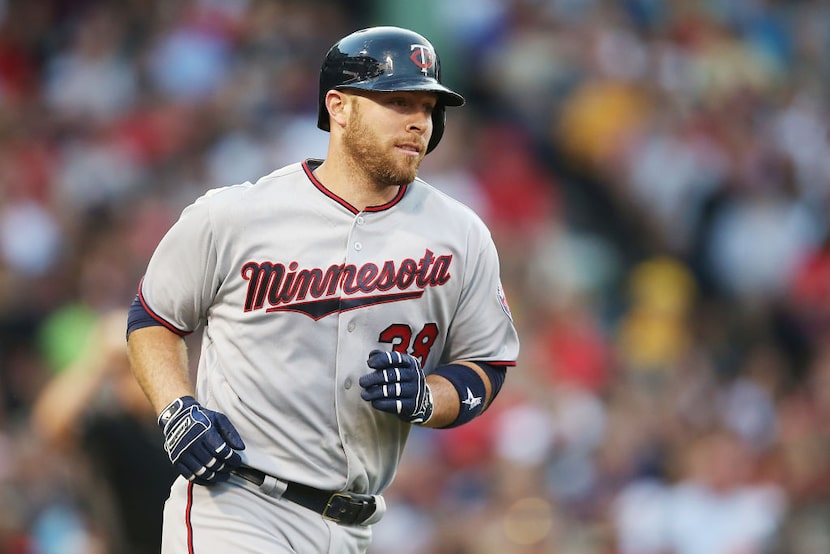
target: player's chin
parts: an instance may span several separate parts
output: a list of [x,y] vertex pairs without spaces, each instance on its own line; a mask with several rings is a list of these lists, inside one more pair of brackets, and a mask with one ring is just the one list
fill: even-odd
[[405,184],[414,180],[417,174],[420,164],[420,160],[416,160],[409,158],[403,159],[396,157],[386,166],[386,172],[397,184]]
[[417,175],[419,164],[414,164],[416,165],[405,168],[402,168],[398,173],[398,182],[405,184],[412,183],[410,182],[414,181]]

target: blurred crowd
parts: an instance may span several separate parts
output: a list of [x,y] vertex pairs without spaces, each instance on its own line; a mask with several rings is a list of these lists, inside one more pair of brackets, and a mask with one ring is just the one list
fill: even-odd
[[478,421],[451,431],[414,430],[395,484],[387,493],[388,514],[376,528],[373,554],[814,554],[830,552],[830,174],[830,5],[819,0],[618,0],[363,0],[0,0],[0,554],[146,553],[154,551],[155,504],[172,477],[164,460],[143,453],[162,438],[125,362],[123,316],[155,244],[185,206],[209,188],[254,179],[281,165],[325,154],[327,135],[316,129],[317,78],[321,59],[333,41],[357,28],[394,23],[426,34],[442,54],[445,83],[467,96],[467,107],[450,110],[442,145],[425,159],[420,176],[473,207],[489,225],[501,253],[503,279],[523,351],[496,404]]

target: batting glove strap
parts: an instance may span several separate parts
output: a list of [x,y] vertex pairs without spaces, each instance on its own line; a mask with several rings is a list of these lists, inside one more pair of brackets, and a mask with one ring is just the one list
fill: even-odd
[[431,418],[434,411],[434,404],[432,392],[428,384],[424,381],[423,385],[424,389],[422,399],[419,405],[416,405],[416,409],[414,414],[409,419],[410,422],[416,424],[426,424]]
[[199,484],[210,484],[228,479],[230,470],[240,465],[242,457],[235,451],[244,449],[244,444],[232,424],[223,414],[204,408],[190,395],[173,400],[159,415],[158,422],[164,434],[164,447],[172,464],[186,478]]
[[173,419],[177,419],[177,417],[189,407],[197,404],[196,400],[191,396],[186,396],[176,399],[167,406],[161,413],[158,418],[158,423],[165,435],[167,431],[166,427]]
[[417,359],[407,354],[374,350],[370,354],[366,365],[375,370],[361,377],[359,383],[363,389],[360,396],[365,400],[371,402],[372,406],[376,409],[394,414],[403,421],[416,424],[424,424],[431,418],[434,410],[433,396]]
[[439,375],[447,379],[454,387],[459,396],[459,413],[455,420],[442,428],[456,427],[468,422],[480,415],[484,409],[484,401],[486,394],[486,390],[484,382],[477,372],[464,364],[449,364],[436,368],[431,374]]

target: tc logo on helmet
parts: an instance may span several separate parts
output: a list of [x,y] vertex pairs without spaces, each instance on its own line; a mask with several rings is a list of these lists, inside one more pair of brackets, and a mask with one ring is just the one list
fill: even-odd
[[410,58],[421,70],[424,75],[428,74],[430,68],[432,68],[435,62],[435,55],[432,49],[428,46],[417,44],[411,44],[410,47],[411,53]]

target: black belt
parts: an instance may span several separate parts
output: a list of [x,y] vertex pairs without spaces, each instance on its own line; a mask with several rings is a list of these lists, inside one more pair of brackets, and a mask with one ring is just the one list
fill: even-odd
[[[375,512],[377,508],[374,496],[344,491],[325,491],[294,482],[278,480],[288,485],[281,497],[320,514],[324,518],[343,525],[360,525],[369,519]],[[261,471],[247,466],[242,466],[234,469],[232,473],[258,486],[263,485],[268,475]]]

